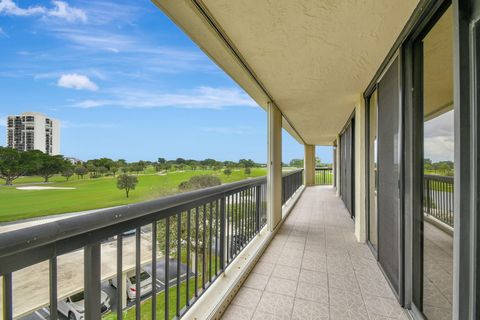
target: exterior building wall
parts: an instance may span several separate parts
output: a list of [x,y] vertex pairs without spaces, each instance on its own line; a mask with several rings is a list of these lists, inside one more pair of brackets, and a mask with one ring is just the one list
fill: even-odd
[[359,100],[356,106],[355,111],[355,155],[355,199],[355,235],[358,242],[366,242],[366,220],[367,222],[365,206],[365,177],[366,179],[365,170],[365,154],[366,146],[365,142],[366,128],[366,123],[365,119],[366,115],[366,109],[363,96],[359,94]]
[[304,145],[304,177],[305,185],[307,186],[311,186],[315,184],[315,146],[313,145]]

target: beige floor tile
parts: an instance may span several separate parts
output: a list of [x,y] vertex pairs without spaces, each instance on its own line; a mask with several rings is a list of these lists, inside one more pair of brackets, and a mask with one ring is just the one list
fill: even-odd
[[284,295],[289,296],[295,296],[295,294],[297,286],[297,281],[293,280],[278,278],[272,276],[269,280],[265,289],[265,291]]
[[268,281],[269,277],[269,276],[256,273],[252,272],[244,283],[243,286],[254,289],[263,290],[264,290]]
[[246,287],[242,287],[237,293],[231,304],[234,305],[243,307],[251,309],[255,309],[262,295],[262,291],[249,288]]

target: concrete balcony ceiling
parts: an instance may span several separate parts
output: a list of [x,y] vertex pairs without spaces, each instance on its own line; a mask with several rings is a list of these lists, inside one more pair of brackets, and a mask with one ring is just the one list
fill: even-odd
[[157,5],[179,26],[227,73],[262,107],[266,108],[268,101],[273,101],[284,114],[284,127],[299,140],[309,144],[330,145],[360,100],[360,96],[366,88],[386,56],[417,5],[418,0],[392,0],[388,1],[368,0],[321,1],[291,0],[260,1],[248,0],[186,0],[182,1],[154,0]]

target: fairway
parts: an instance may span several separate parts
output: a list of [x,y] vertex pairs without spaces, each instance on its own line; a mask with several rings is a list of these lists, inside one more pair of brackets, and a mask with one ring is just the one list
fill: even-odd
[[[70,212],[75,212],[121,205],[149,200],[172,194],[179,193],[178,186],[182,181],[188,180],[191,176],[209,174],[218,176],[223,183],[227,183],[260,176],[266,175],[266,168],[252,168],[250,176],[245,175],[244,170],[233,170],[231,175],[225,175],[223,171],[203,170],[176,172],[169,172],[165,175],[149,174],[138,175],[138,184],[135,190],[130,191],[130,197],[126,198],[124,191],[116,188],[116,177],[105,177],[94,179],[78,179],[74,176],[68,182],[62,176],[54,176],[49,184],[41,183],[42,179],[38,177],[26,177],[16,180],[14,186],[0,186],[0,222],[4,222]],[[75,189],[22,190],[17,190],[16,187],[32,185]]]

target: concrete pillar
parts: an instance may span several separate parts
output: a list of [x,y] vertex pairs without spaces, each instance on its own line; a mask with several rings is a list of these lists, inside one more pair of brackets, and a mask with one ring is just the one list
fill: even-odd
[[366,109],[363,96],[360,96],[355,111],[355,169],[355,177],[354,181],[355,185],[355,235],[358,242],[366,242],[366,220],[367,222],[365,207],[366,206],[365,199],[365,195],[366,183],[365,179],[366,175],[365,168],[366,152]]
[[336,150],[336,166],[335,170],[336,174],[335,178],[336,180],[336,196],[339,197],[340,195],[340,187],[341,189],[340,178],[341,174],[340,165],[341,161],[340,152],[341,147],[340,142],[340,137],[341,136],[337,135],[336,142],[337,147]]
[[267,166],[268,170],[267,181],[267,221],[268,229],[271,231],[275,230],[282,218],[282,205],[281,201],[282,195],[282,115],[279,109],[271,101],[268,104],[268,157]]
[[304,182],[306,186],[310,186],[315,185],[315,145],[304,145]]

